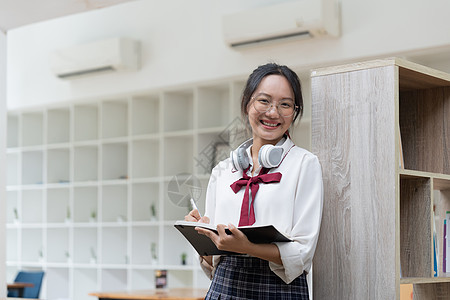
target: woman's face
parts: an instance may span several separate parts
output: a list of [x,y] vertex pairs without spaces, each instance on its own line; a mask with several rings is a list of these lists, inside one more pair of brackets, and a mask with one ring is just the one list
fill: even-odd
[[[282,116],[276,106],[283,108],[280,104],[289,103],[290,100],[294,104],[294,95],[291,86],[286,78],[280,75],[268,75],[262,79],[252,96],[252,98],[247,107],[247,111],[250,125],[252,129],[253,139],[255,140],[259,140],[264,144],[275,144],[281,139],[283,135],[289,128],[294,118],[294,113],[290,116]],[[262,112],[255,109],[254,102],[258,100],[264,103],[274,104],[267,112]]]

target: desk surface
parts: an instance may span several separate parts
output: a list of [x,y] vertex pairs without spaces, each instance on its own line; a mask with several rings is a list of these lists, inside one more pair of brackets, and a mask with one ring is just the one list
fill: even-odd
[[7,288],[12,289],[19,289],[27,287],[34,287],[34,284],[30,283],[22,282],[15,282],[13,283],[9,283],[7,284]]
[[90,293],[89,295],[97,297],[100,299],[119,299],[142,300],[153,300],[158,299],[175,300],[179,300],[183,299],[188,300],[203,300],[208,290],[202,289],[179,288],[177,289],[155,290],[146,290],[132,291],[120,292],[122,291],[114,292],[98,292]]

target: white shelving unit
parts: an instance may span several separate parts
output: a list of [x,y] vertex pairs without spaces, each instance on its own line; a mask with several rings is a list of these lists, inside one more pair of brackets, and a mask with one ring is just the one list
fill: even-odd
[[[152,91],[60,105],[36,110],[10,111],[8,116],[7,243],[7,276],[11,281],[19,269],[40,269],[46,272],[40,297],[47,299],[93,299],[87,293],[97,291],[149,289],[154,287],[154,272],[158,269],[168,269],[168,287],[194,287],[207,288],[210,282],[198,265],[195,251],[173,227],[174,221],[182,219],[189,209],[181,204],[176,205],[168,196],[168,187],[175,176],[195,176],[202,187],[195,191],[200,209],[204,210],[205,193],[212,161],[213,144],[224,141],[235,147],[241,143],[244,135],[236,135],[236,118],[240,116],[239,100],[244,84],[242,80],[237,80],[159,91]],[[294,132],[296,141],[304,141],[303,147],[309,148],[309,122],[307,118]],[[187,253],[186,266],[181,263],[181,253]],[[152,217],[152,208],[157,212]]]

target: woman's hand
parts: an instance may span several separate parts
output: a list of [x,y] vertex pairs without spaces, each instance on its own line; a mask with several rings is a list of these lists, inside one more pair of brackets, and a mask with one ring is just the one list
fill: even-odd
[[233,225],[229,223],[228,228],[232,234],[227,234],[224,230],[228,227],[223,224],[219,224],[217,227],[218,234],[210,230],[198,227],[196,228],[197,232],[204,235],[209,237],[214,243],[219,250],[230,251],[240,253],[248,253],[248,251],[253,245],[243,233]]
[[200,214],[197,209],[194,209],[190,211],[189,214],[184,217],[185,222],[186,221],[195,222],[207,223],[208,224],[210,223],[210,219],[209,218],[205,216],[201,217]]
[[[210,223],[210,219],[209,218],[205,216],[201,217],[199,211],[196,209],[194,209],[190,211],[189,214],[184,217],[185,221],[196,222],[205,223],[209,224]],[[211,272],[213,267],[212,256],[200,256],[202,259],[202,264],[204,260],[209,266],[208,268],[211,268]]]

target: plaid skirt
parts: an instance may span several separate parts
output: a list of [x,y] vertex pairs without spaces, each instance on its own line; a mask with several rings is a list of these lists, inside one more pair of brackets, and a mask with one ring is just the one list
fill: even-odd
[[237,300],[252,299],[262,300],[265,299],[293,299],[308,300],[309,298],[307,282],[305,272],[288,285],[274,273],[270,270],[268,261],[257,258],[242,256],[222,256],[205,299]]

